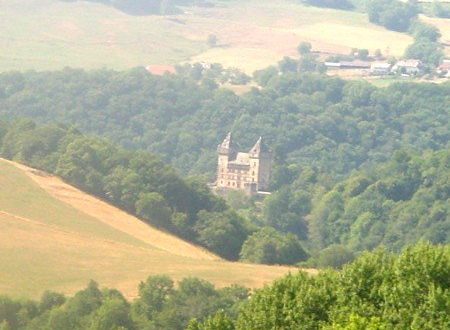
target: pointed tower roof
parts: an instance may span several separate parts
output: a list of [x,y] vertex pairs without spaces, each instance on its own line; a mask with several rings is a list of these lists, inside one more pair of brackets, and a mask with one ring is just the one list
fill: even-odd
[[255,145],[250,149],[249,153],[251,157],[260,157],[261,154],[266,153],[270,153],[270,151],[266,144],[263,141],[262,137],[259,137],[259,138]]
[[231,151],[233,151],[233,146],[231,132],[229,132],[221,144],[219,144],[217,150],[218,152],[223,154],[227,154]]

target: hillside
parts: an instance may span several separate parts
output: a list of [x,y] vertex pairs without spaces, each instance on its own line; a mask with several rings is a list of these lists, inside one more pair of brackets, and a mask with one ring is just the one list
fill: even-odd
[[59,179],[11,162],[0,159],[0,293],[15,296],[36,297],[46,289],[61,291],[69,294],[81,289],[91,278],[105,285],[118,288],[128,297],[135,297],[138,282],[153,274],[166,274],[176,279],[193,276],[208,280],[219,286],[237,283],[252,287],[259,287],[266,283],[287,273],[290,269],[286,267],[274,267],[225,262],[202,249],[146,225],[137,219],[64,183]]
[[[26,8],[20,0],[0,1],[0,48],[10,50],[0,56],[0,71],[18,69],[53,70],[69,66],[90,69],[103,67],[121,69],[152,64],[174,64],[187,61],[209,61],[240,68],[250,73],[279,61],[284,56],[296,56],[296,46],[302,41],[310,41],[317,51],[348,53],[351,48],[366,48],[372,51],[379,49],[385,54],[401,55],[412,39],[404,34],[390,31],[369,23],[366,15],[362,13],[311,7],[285,0],[273,1],[232,1],[222,2],[214,8],[186,7],[184,14],[167,16],[137,16],[127,15],[111,7],[87,2],[63,2],[56,0],[28,0]],[[205,42],[209,34],[216,34],[218,42],[217,47],[209,48]]]

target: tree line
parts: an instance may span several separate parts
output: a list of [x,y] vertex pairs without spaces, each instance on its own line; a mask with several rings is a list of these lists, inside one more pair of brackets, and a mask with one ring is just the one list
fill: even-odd
[[140,283],[138,289],[138,298],[129,303],[117,289],[100,289],[97,283],[91,281],[88,286],[71,297],[53,292],[45,292],[39,301],[13,299],[0,295],[0,330],[78,329],[107,330],[115,329],[130,330],[147,329],[186,330],[311,329],[416,329],[447,330],[450,323],[450,246],[435,246],[423,243],[408,248],[398,255],[393,254],[381,249],[365,253],[340,271],[326,270],[315,276],[310,276],[302,272],[288,275],[263,288],[252,293],[246,288],[235,286],[218,289],[208,282],[194,278],[186,278],[176,285],[168,276],[153,276]]

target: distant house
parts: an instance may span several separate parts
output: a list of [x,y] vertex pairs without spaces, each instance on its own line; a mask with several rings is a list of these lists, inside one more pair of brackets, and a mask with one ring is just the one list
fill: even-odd
[[436,70],[438,74],[441,74],[447,76],[445,77],[450,77],[450,59],[445,59],[447,60],[443,60],[443,62],[438,66],[437,70]]
[[364,61],[357,60],[353,61],[349,61],[331,62],[326,62],[324,63],[326,67],[332,69],[332,68],[337,69],[369,69],[371,65],[370,66],[370,62]]
[[392,66],[390,63],[383,61],[377,61],[372,63],[370,67],[370,73],[373,75],[387,75],[391,73],[391,70]]
[[340,62],[325,62],[324,64],[327,68],[332,69],[339,69],[340,67]]
[[174,66],[168,65],[148,65],[146,68],[147,71],[152,74],[161,76],[165,74],[172,74],[176,73],[176,70]]
[[401,60],[399,61],[393,66],[392,71],[397,73],[401,73],[411,75],[415,75],[421,73],[423,69],[423,65],[421,61],[416,59],[409,59],[405,60]]
[[357,60],[353,61],[342,61],[340,62],[341,66],[339,66],[343,69],[369,69],[371,65],[370,62],[366,61]]

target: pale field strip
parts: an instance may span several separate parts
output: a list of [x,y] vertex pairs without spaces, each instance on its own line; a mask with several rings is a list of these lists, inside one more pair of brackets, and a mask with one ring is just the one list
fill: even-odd
[[[373,52],[376,48],[388,55],[400,56],[412,41],[411,37],[405,34],[390,31],[369,23],[366,14],[305,6],[285,0],[261,1],[230,1],[214,8],[188,8],[184,15],[164,16],[131,16],[109,7],[96,3],[28,0],[29,4],[25,9],[20,0],[0,1],[0,47],[9,51],[0,54],[0,71],[15,69],[55,70],[67,66],[89,68],[107,68],[124,69],[136,66],[156,65],[203,61],[222,64],[227,67],[236,67],[248,73],[276,63],[285,56],[297,56],[296,46],[303,41],[312,42],[314,50],[328,53],[347,53],[353,48],[366,48]],[[210,48],[205,44],[208,34],[217,34],[219,47]]]

